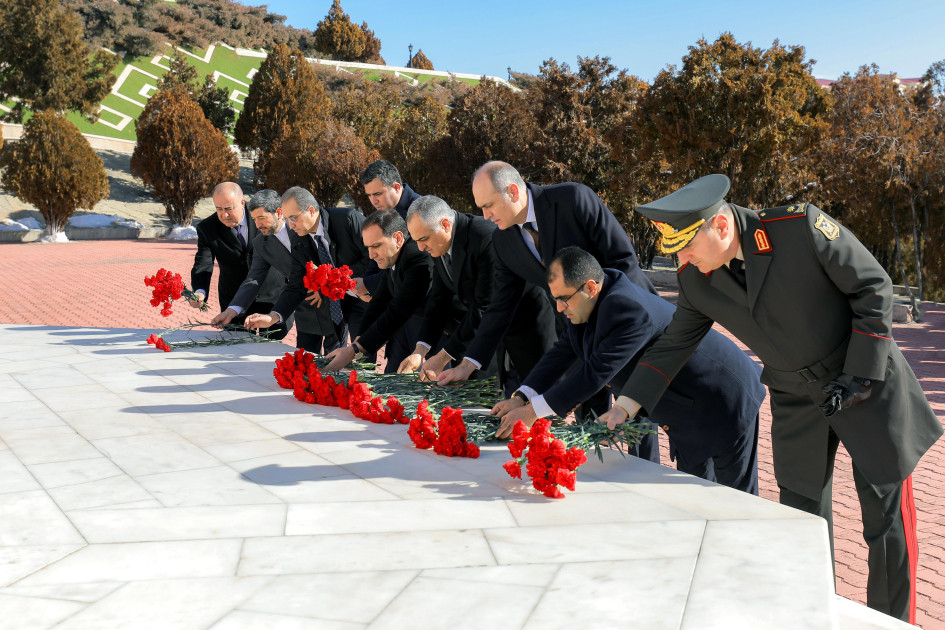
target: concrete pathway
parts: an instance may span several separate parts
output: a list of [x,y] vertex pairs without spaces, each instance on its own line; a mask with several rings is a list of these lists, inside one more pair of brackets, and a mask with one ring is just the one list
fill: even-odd
[[[189,278],[195,244],[157,241],[112,241],[108,242],[79,242],[50,245],[30,244],[0,245],[0,324],[29,324],[158,330],[198,314],[185,305],[166,320],[148,304],[149,291],[142,280],[162,266]],[[919,522],[920,560],[918,593],[919,625],[925,628],[945,628],[945,607],[942,589],[945,585],[945,476],[945,445],[940,441],[922,461],[914,476]],[[841,450],[835,476],[835,529],[837,553],[837,593],[858,602],[865,602],[866,552],[859,531],[858,505],[852,482],[849,457]],[[945,418],[945,308],[929,305],[925,323],[895,326],[895,337],[921,382],[940,419]],[[777,493],[771,462],[770,437],[770,409],[763,408],[759,459],[762,496],[776,501]],[[215,290],[211,292],[211,303],[215,309]],[[664,443],[664,459],[668,460]]]

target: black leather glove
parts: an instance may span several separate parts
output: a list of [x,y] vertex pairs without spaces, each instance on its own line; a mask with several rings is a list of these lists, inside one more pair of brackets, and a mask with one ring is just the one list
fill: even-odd
[[844,374],[842,374],[822,388],[822,392],[828,396],[823,403],[819,405],[825,416],[830,417],[839,411],[856,405],[868,399],[871,394],[871,380]]

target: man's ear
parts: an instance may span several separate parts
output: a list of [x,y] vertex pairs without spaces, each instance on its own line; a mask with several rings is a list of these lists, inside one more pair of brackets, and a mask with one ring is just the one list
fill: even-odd
[[402,231],[395,231],[393,234],[393,238],[396,245],[399,250],[404,244],[406,239],[406,238]]
[[509,185],[507,189],[507,194],[509,195],[511,202],[517,202],[520,195],[520,191],[518,185],[513,183]]
[[587,294],[590,298],[594,298],[598,296],[601,290],[602,284],[592,279],[585,282],[584,289]]
[[729,234],[732,224],[728,217],[723,212],[714,216],[712,222],[713,220],[712,228],[718,231],[720,238],[726,238]]

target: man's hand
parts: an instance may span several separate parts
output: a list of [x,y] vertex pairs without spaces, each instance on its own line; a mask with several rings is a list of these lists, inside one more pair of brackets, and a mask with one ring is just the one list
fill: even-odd
[[420,381],[436,381],[440,375],[452,359],[445,351],[442,350],[435,355],[424,362],[421,370]]
[[423,358],[421,354],[414,352],[406,357],[401,363],[397,372],[399,374],[416,372],[420,368],[423,363]]
[[336,349],[326,356],[332,361],[324,368],[324,372],[340,371],[353,361],[356,353],[355,347],[352,345]]
[[437,380],[437,384],[442,386],[454,382],[466,381],[477,368],[468,359],[464,359],[459,366],[441,372]]
[[531,403],[511,410],[502,417],[501,423],[496,435],[499,438],[511,438],[515,424],[519,421],[523,421],[529,428],[538,420]]
[[523,407],[526,403],[520,398],[514,395],[513,397],[499,402],[493,407],[490,413],[495,416],[502,417],[515,409]]
[[823,403],[819,405],[826,417],[830,417],[839,411],[856,405],[868,399],[871,395],[871,380],[846,374],[842,374],[822,388],[822,392],[828,396]]
[[221,329],[223,325],[230,323],[237,314],[233,309],[227,308],[212,319],[210,324]]
[[621,407],[615,405],[609,410],[598,418],[598,422],[606,424],[609,429],[613,430],[619,425],[627,421],[629,417],[626,411]]
[[320,292],[313,291],[309,290],[309,294],[304,298],[306,302],[317,308],[321,306],[322,298]]
[[354,291],[361,300],[365,302],[371,302],[371,296],[364,283],[363,278],[354,278],[356,285]]
[[193,308],[201,308],[204,303],[203,301],[199,300],[188,299],[188,301],[189,305]]
[[268,328],[278,323],[279,323],[279,318],[271,314],[269,315],[258,313],[249,315],[244,322],[244,326],[251,329]]
[[636,416],[641,409],[641,405],[634,400],[626,396],[621,395],[617,399],[612,409],[598,417],[598,423],[606,424],[609,429],[613,430],[619,425]]

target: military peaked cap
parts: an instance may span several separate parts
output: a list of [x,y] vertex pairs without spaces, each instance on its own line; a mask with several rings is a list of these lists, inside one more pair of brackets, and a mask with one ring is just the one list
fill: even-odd
[[700,178],[670,194],[647,204],[637,206],[635,210],[652,221],[661,234],[660,248],[664,253],[671,254],[679,251],[693,239],[704,222],[715,214],[724,202],[724,198],[730,187],[730,181],[727,176],[720,174],[712,174]]

